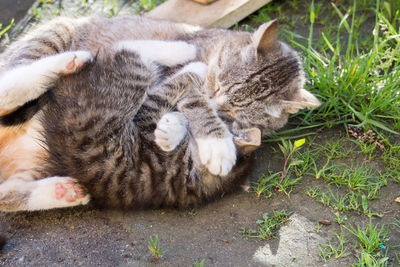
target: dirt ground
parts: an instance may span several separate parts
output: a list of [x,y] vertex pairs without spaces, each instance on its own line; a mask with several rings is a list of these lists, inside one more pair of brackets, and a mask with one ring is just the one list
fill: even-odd
[[[0,266],[7,266],[52,266],[57,265],[72,266],[150,266],[154,265],[171,266],[192,266],[197,261],[204,259],[207,266],[346,266],[355,261],[358,249],[350,248],[350,255],[345,258],[324,263],[318,255],[318,245],[333,240],[333,232],[339,231],[338,223],[323,227],[317,233],[317,223],[321,218],[335,223],[335,217],[330,210],[306,195],[305,191],[310,187],[321,183],[314,178],[306,176],[288,197],[283,193],[269,199],[258,200],[254,193],[240,192],[225,197],[195,210],[154,210],[132,211],[101,210],[91,206],[69,209],[38,212],[4,213],[0,214],[0,224],[10,240],[0,254]],[[245,239],[241,233],[241,227],[248,229],[256,229],[256,220],[261,218],[262,214],[284,209],[294,212],[289,222],[280,229],[278,238],[267,241],[259,241],[255,239]],[[386,215],[381,219],[373,219],[383,223],[390,223],[395,218],[400,219],[399,205],[393,201],[399,194],[398,186],[387,186],[382,189],[381,197],[376,201],[371,201],[371,209]],[[271,145],[265,144],[256,154],[254,171],[250,180],[255,181],[259,175],[269,169],[278,170],[282,164],[282,158],[274,152]],[[149,236],[159,235],[163,256],[155,261],[148,250]],[[349,213],[347,219],[357,225],[368,223],[368,217]],[[400,232],[393,230],[389,235],[387,246],[400,244]],[[336,138],[335,129],[321,133],[319,139]]]
[[[336,222],[317,231],[317,224],[320,219],[335,221],[335,217],[329,208],[308,197],[305,191],[311,186],[323,183],[310,176],[305,176],[290,195],[279,194],[269,199],[257,199],[254,193],[240,192],[225,197],[195,210],[151,210],[135,211],[101,210],[90,205],[78,208],[37,212],[0,213],[0,232],[6,233],[8,242],[0,253],[0,266],[191,266],[205,258],[205,266],[347,266],[354,262],[359,253],[356,248],[349,247],[350,256],[324,263],[318,253],[318,245],[333,240],[333,232],[340,229]],[[293,212],[291,219],[279,231],[277,238],[267,241],[243,238],[240,228],[255,229],[257,220],[265,213],[285,209]],[[400,219],[400,206],[392,200],[399,196],[399,184],[391,184],[383,188],[378,199],[370,203],[371,209],[385,215],[382,219],[373,218],[373,222],[382,224],[391,223],[395,219]],[[282,167],[283,160],[280,154],[273,152],[277,145],[265,144],[256,153],[254,170],[250,179],[255,182],[260,175],[268,170],[280,171]],[[148,249],[149,237],[158,234],[163,252],[161,258],[155,261]],[[12,9],[5,4],[13,1],[1,1],[0,7],[4,5],[8,8],[0,8],[0,21],[5,24],[22,9],[16,8]],[[336,129],[319,132],[316,142],[339,138],[340,132]],[[400,232],[391,227],[386,247],[400,245]],[[368,223],[369,218],[350,213],[347,220],[358,225]],[[388,252],[391,265],[398,266],[392,250]]]

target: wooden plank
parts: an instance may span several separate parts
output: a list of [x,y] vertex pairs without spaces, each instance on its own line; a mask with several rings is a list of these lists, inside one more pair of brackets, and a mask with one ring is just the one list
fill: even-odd
[[219,0],[208,5],[203,5],[190,0],[169,0],[144,15],[153,18],[162,19],[194,25],[196,25],[207,28],[212,27],[228,28],[257,10],[271,1],[272,0]]

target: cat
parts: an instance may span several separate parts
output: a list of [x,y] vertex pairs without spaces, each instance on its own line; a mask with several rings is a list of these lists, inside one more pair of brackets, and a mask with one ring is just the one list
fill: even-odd
[[[70,19],[61,18],[40,27],[36,31],[11,45],[3,55],[3,71],[0,77],[0,108],[3,115],[32,109],[36,112],[34,116],[27,115],[27,120],[17,127],[0,128],[0,136],[3,145],[0,149],[3,155],[12,155],[12,159],[0,157],[0,166],[3,181],[2,190],[9,192],[10,188],[4,186],[13,178],[18,177],[18,188],[23,188],[23,193],[15,191],[0,200],[0,210],[39,209],[83,204],[88,201],[81,188],[71,178],[45,179],[33,180],[44,177],[36,176],[42,163],[39,159],[47,154],[36,141],[43,126],[39,120],[41,102],[49,86],[56,82],[59,77],[76,71],[96,53],[100,62],[106,53],[100,52],[109,50],[118,40],[135,39],[157,39],[183,41],[196,45],[199,49],[195,59],[206,62],[209,68],[199,97],[203,110],[209,111],[202,114],[196,107],[197,102],[181,104],[181,110],[187,108],[184,114],[189,123],[195,121],[203,121],[201,115],[213,114],[213,128],[208,125],[191,123],[190,135],[196,140],[200,163],[206,167],[208,176],[221,178],[229,175],[232,168],[237,162],[233,135],[239,135],[241,130],[256,127],[267,134],[281,127],[286,123],[288,114],[294,113],[303,108],[311,108],[321,105],[316,97],[302,88],[304,83],[304,76],[299,58],[286,44],[277,41],[277,23],[273,21],[260,26],[254,33],[238,32],[216,29],[196,31],[185,25],[156,21],[138,17],[124,17],[110,19],[100,18]],[[16,205],[12,199],[22,193],[24,199],[33,198],[37,206]],[[73,201],[64,200],[63,204],[55,204],[61,195]],[[201,179],[214,182],[214,188],[219,185],[205,174]],[[32,193],[36,190],[49,199],[41,201],[39,195]],[[161,122],[180,121],[176,118],[169,119],[161,118]],[[172,150],[178,145],[171,146],[164,146],[165,151]],[[246,143],[250,150],[258,146]],[[31,145],[22,147],[20,144],[25,142]],[[155,50],[149,52],[153,52],[165,53],[165,51]],[[25,80],[18,79],[21,75],[25,75]],[[158,144],[163,147],[160,135]],[[173,59],[174,53],[167,52]]]
[[[136,51],[142,51],[140,41],[130,41],[116,47],[122,49],[97,59],[75,75],[65,77],[55,84],[51,99],[43,110],[42,120],[44,143],[49,153],[42,171],[47,177],[73,177],[90,192],[91,199],[99,206],[126,208],[161,207],[174,207],[183,208],[196,206],[205,201],[240,188],[246,178],[245,171],[249,170],[246,163],[249,159],[246,153],[237,153],[237,164],[224,176],[211,174],[201,162],[199,155],[200,144],[192,133],[199,125],[186,117],[187,111],[197,111],[202,104],[199,99],[202,95],[199,90],[205,76],[206,68],[204,63],[193,62],[185,66],[175,74],[159,82],[158,74],[151,65],[143,64]],[[174,142],[166,141],[170,136],[179,138]],[[172,144],[175,148],[162,148],[167,144]],[[256,142],[260,145],[261,137],[260,131]],[[215,124],[213,117],[206,123]],[[151,42],[146,42],[146,47],[152,47]],[[242,129],[243,133],[253,129]],[[242,135],[235,135],[236,140]],[[189,107],[195,104],[197,108]]]

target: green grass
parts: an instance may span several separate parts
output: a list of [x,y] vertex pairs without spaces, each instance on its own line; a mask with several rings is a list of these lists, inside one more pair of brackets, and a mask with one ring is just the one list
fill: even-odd
[[380,250],[380,245],[383,245],[385,243],[388,232],[388,227],[384,225],[380,226],[377,224],[373,227],[371,220],[365,228],[360,227],[358,224],[356,228],[352,226],[345,228],[356,237],[357,237],[358,241],[356,244],[356,247],[359,247],[366,252],[371,254],[376,252]]
[[387,226],[383,225],[379,226],[377,223],[374,227],[370,219],[368,225],[364,228],[360,227],[358,224],[356,229],[352,226],[344,227],[357,238],[357,243],[356,241],[355,247],[361,249],[361,252],[357,262],[356,261],[355,266],[386,266],[387,264],[388,258],[385,251],[387,249],[385,245],[389,230]]
[[195,262],[194,267],[204,267],[205,265],[205,259],[203,259],[199,262],[195,261],[197,262]]
[[334,234],[338,241],[337,244],[333,244],[329,241],[328,244],[321,244],[319,248],[321,258],[326,262],[327,262],[333,257],[336,259],[350,255],[350,254],[345,246],[346,241],[345,236],[343,230],[340,234],[336,233],[334,233]]
[[244,237],[249,238],[257,238],[261,240],[266,240],[271,239],[276,237],[276,233],[280,226],[287,221],[292,213],[286,210],[282,210],[278,211],[274,211],[272,216],[268,215],[267,213],[263,214],[262,219],[256,221],[257,225],[258,225],[258,229],[252,230],[248,230],[243,227],[241,228],[241,232]]
[[3,37],[9,29],[13,26],[14,22],[14,19],[12,19],[10,23],[5,27],[3,29],[3,26],[0,22],[0,41],[1,41]]
[[[323,34],[324,40],[329,49],[328,51],[318,51],[313,46],[313,18],[311,23],[307,46],[293,40],[292,44],[304,51],[305,69],[311,82],[306,86],[311,90],[324,102],[324,106],[313,112],[302,112],[302,122],[306,124],[318,123],[322,121],[326,121],[326,126],[341,125],[347,126],[352,125],[362,126],[366,129],[380,130],[386,133],[398,134],[400,127],[400,96],[397,89],[400,85],[400,81],[397,77],[400,70],[400,64],[398,60],[400,53],[400,39],[398,30],[380,13],[377,6],[376,22],[374,30],[374,40],[369,51],[360,51],[357,42],[353,40],[355,29],[357,6],[355,1],[353,5],[344,15],[338,8],[334,6],[338,16],[341,20],[336,37],[330,40]],[[340,37],[344,34],[348,35],[347,43],[343,42]],[[314,9],[311,4],[310,17],[314,18]]]
[[141,10],[148,11],[152,10],[153,8],[162,3],[166,1],[164,0],[139,0],[139,7]]

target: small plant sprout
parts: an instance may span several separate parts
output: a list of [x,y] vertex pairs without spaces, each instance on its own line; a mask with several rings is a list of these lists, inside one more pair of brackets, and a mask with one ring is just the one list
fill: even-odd
[[246,230],[243,226],[241,229],[243,237],[248,237],[257,238],[263,240],[267,240],[273,238],[275,238],[276,232],[282,224],[286,222],[293,213],[286,210],[282,210],[280,211],[274,211],[272,216],[268,215],[267,213],[263,214],[263,218],[256,221],[258,228],[257,230]]
[[282,139],[282,146],[280,143],[279,146],[281,150],[284,155],[285,161],[284,159],[284,164],[281,178],[279,184],[281,184],[285,178],[286,174],[290,167],[298,165],[302,163],[302,161],[300,160],[295,160],[289,163],[289,161],[293,155],[301,146],[305,144],[305,138],[297,140],[292,144],[290,141],[286,142],[286,141]]
[[336,259],[342,257],[349,255],[349,254],[346,250],[345,246],[346,240],[343,231],[339,235],[338,233],[334,233],[338,241],[337,246],[333,245],[330,241],[328,244],[321,244],[319,248],[320,254],[323,260],[326,262],[334,256]]
[[372,225],[371,218],[368,225],[364,230],[358,224],[356,229],[351,226],[349,227],[343,226],[351,233],[358,238],[358,245],[361,249],[367,253],[372,254],[376,252],[380,249],[380,245],[385,243],[387,236],[389,232],[389,228],[383,224],[379,229],[378,224],[374,226]]
[[194,267],[204,267],[205,265],[205,259],[202,259],[200,262],[196,261],[194,265]]
[[158,235],[155,235],[154,240],[152,235],[149,239],[149,243],[148,247],[152,255],[155,259],[159,259],[162,255],[162,251],[161,247],[159,243],[159,239]]

